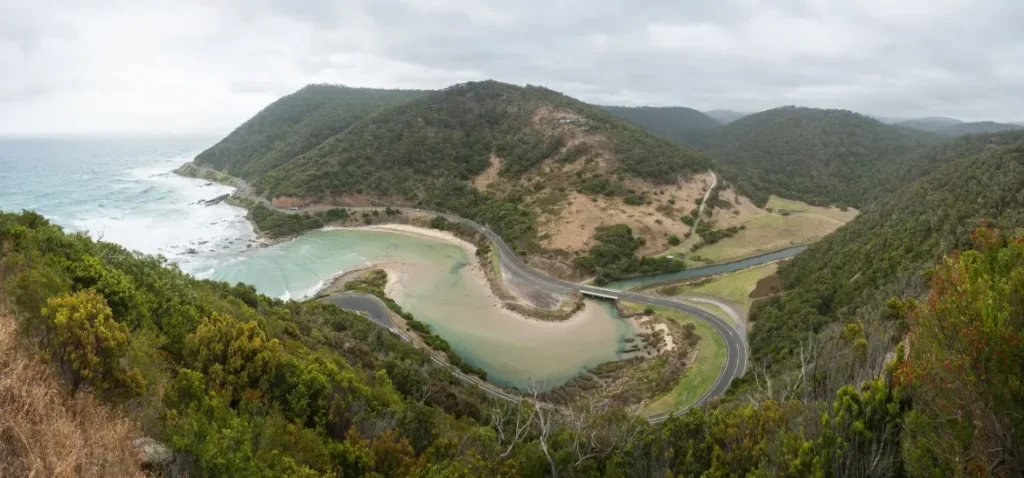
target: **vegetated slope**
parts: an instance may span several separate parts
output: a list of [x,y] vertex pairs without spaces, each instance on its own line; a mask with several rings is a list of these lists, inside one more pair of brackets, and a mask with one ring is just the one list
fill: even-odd
[[384,108],[412,100],[425,95],[424,91],[357,88],[314,83],[272,103],[216,144],[196,157],[196,164],[218,170],[247,179],[253,179],[312,149],[327,139],[345,130],[360,120]]
[[[450,211],[489,224],[509,242],[528,249],[541,243],[548,250],[579,251],[593,244],[592,236],[597,227],[625,222],[652,247],[670,234],[684,235],[689,228],[677,220],[704,191],[712,160],[704,154],[682,148],[591,105],[542,87],[523,87],[488,81],[456,85],[377,113],[255,181],[254,186],[281,205],[324,203],[344,205],[405,204]],[[583,198],[606,210],[569,231],[567,220],[579,220],[583,215],[568,213],[573,207],[584,208]],[[664,220],[657,221],[648,211],[671,200],[663,209]]]
[[700,149],[706,148],[709,134],[723,124],[719,121],[699,111],[684,107],[638,107],[600,106],[605,110],[645,129],[650,132],[674,142],[691,148]]
[[714,119],[722,124],[727,124],[737,120],[750,114],[751,113],[745,113],[724,109],[714,109],[716,110],[705,111],[704,114]]
[[1024,129],[1022,126],[1014,124],[987,121],[983,122],[963,123],[951,126],[943,130],[942,132],[949,135],[956,136],[967,134],[992,133],[1013,130],[1017,130]]
[[904,121],[896,124],[924,131],[932,132],[949,136],[958,136],[968,134],[991,133],[1020,129],[1024,128],[1020,125],[1007,123],[1001,123],[989,121],[975,122],[965,122],[949,118],[923,118]]
[[[435,367],[429,354],[412,346],[358,314],[319,302],[286,302],[260,295],[249,285],[196,280],[157,257],[146,256],[78,234],[68,234],[33,212],[0,215],[0,287],[27,338],[41,344],[72,390],[87,390],[133,414],[145,433],[193,456],[197,476],[319,476],[345,470],[357,475],[404,476],[428,447],[439,452],[451,433],[462,437],[487,430],[484,413],[491,404],[476,386],[457,380],[448,370]],[[15,439],[7,425],[18,422],[5,412],[0,422],[0,449],[12,442],[27,446],[39,457],[48,451],[32,437]],[[435,465],[469,466],[458,449],[431,456]],[[104,450],[116,436],[97,428],[94,445]],[[114,467],[122,455],[112,455],[110,469],[96,476],[123,475]],[[502,466],[496,462],[477,469],[477,476],[497,475],[488,466]],[[27,455],[21,450],[12,450],[11,460]],[[372,458],[375,449],[388,459]],[[53,476],[80,476],[71,472]],[[0,380],[0,393],[8,388]]]
[[963,123],[962,121],[957,119],[944,117],[927,117],[925,118],[916,118],[892,123],[900,126],[904,126],[920,130],[943,134],[945,130],[956,125]]
[[762,207],[770,194],[818,205],[842,204],[860,207],[881,178],[880,171],[884,165],[904,155],[940,141],[941,136],[908,128],[888,125],[863,115],[843,110],[827,110],[797,107],[783,107],[747,116],[723,127],[712,137],[709,150],[733,179],[740,192]]
[[894,297],[919,297],[924,290],[927,280],[923,273],[945,254],[971,246],[970,233],[985,222],[1010,234],[1024,224],[1024,146],[1018,144],[998,148],[954,163],[875,202],[857,218],[797,256],[791,263],[779,268],[786,290],[756,309],[752,316],[755,326],[749,339],[755,360],[781,360],[791,356],[800,340],[834,322],[844,322],[877,313],[887,299]]
[[995,133],[964,135],[949,139],[930,147],[913,152],[885,166],[878,187],[869,198],[878,198],[893,192],[956,161],[996,148],[1024,140],[1024,130],[1009,130]]

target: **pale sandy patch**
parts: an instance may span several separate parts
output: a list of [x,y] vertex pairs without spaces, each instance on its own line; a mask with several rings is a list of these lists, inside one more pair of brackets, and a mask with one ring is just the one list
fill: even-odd
[[726,228],[739,225],[744,224],[760,216],[768,214],[768,212],[754,205],[750,199],[738,194],[734,188],[730,187],[719,192],[719,198],[732,203],[733,208],[714,208],[711,222],[715,228]]
[[680,218],[696,207],[696,200],[703,197],[713,180],[711,172],[692,175],[687,180],[668,185],[657,185],[637,180],[629,180],[625,183],[628,188],[645,193],[652,202],[638,206],[628,205],[620,197],[589,196],[574,192],[569,193],[563,207],[552,213],[542,215],[539,220],[539,230],[543,238],[542,245],[550,249],[577,251],[584,250],[594,245],[593,234],[598,227],[624,223],[631,227],[635,236],[643,237],[647,243],[637,252],[641,254],[654,254],[668,249],[667,238],[671,234],[681,238],[691,229]]
[[496,155],[492,153],[490,159],[490,166],[483,172],[472,179],[471,184],[473,187],[479,191],[485,191],[490,185],[498,180],[500,171],[503,165],[503,160]]

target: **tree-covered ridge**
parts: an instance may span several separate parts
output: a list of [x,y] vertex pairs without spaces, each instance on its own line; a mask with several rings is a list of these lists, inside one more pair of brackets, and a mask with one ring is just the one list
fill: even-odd
[[706,156],[679,148],[599,109],[543,87],[522,87],[491,81],[456,85],[372,116],[256,182],[257,186],[272,196],[316,196],[351,193],[422,199],[436,182],[445,179],[467,180],[483,172],[490,165],[489,156],[494,153],[505,161],[500,174],[513,177],[535,169],[545,160],[556,159],[575,162],[591,152],[567,148],[565,131],[573,125],[606,140],[602,144],[614,158],[616,171],[659,183],[673,182],[677,176],[707,170],[712,164]]
[[197,164],[247,179],[254,179],[280,166],[317,146],[327,139],[344,131],[355,123],[384,108],[412,100],[425,95],[425,91],[358,88],[321,84],[314,84],[303,88],[270,104],[215,145],[196,157]]
[[793,357],[802,338],[831,324],[865,316],[877,316],[887,300],[893,297],[919,297],[925,289],[927,280],[923,273],[945,254],[971,246],[970,233],[981,224],[987,223],[1005,231],[1015,231],[1024,225],[1024,148],[1018,144],[998,148],[954,163],[892,194],[876,201],[857,218],[795,257],[792,262],[779,268],[786,290],[754,310],[751,319],[757,324],[749,338],[755,360],[785,360]]
[[930,147],[913,152],[883,167],[884,173],[878,187],[870,199],[878,198],[890,194],[920,178],[937,171],[959,160],[982,153],[988,150],[1024,141],[1024,130],[1011,130],[999,132],[965,135],[947,140]]
[[941,131],[942,133],[953,136],[957,136],[967,134],[992,133],[996,133],[1005,131],[1018,130],[1024,129],[1024,126],[1014,124],[991,122],[993,121],[985,121],[983,122],[963,123],[951,126]]
[[885,165],[907,154],[942,140],[941,136],[898,126],[887,125],[869,117],[843,110],[826,110],[796,107],[783,107],[747,116],[721,127],[711,138],[709,150],[741,192],[763,207],[770,194],[818,205],[841,204],[861,207],[882,178],[880,172]]
[[641,127],[652,133],[689,148],[702,149],[706,148],[710,134],[723,124],[719,121],[699,111],[684,107],[638,107],[600,106],[606,111]]

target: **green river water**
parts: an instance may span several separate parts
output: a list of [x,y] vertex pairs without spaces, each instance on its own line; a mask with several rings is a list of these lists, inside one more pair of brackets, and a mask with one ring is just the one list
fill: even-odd
[[406,264],[407,275],[393,298],[419,320],[429,323],[437,333],[448,341],[466,361],[487,371],[489,380],[497,384],[523,388],[535,382],[542,390],[563,383],[584,370],[621,357],[627,339],[637,332],[631,321],[622,319],[608,303],[588,302],[585,310],[568,322],[552,323],[523,319],[501,308],[487,286],[474,279],[467,269],[472,257],[461,247],[435,239],[399,233],[362,230],[323,230],[309,233],[291,241],[246,252],[227,261],[214,264],[198,275],[212,279],[252,284],[262,293],[276,297],[300,299],[311,295],[338,273],[374,263],[397,261]]

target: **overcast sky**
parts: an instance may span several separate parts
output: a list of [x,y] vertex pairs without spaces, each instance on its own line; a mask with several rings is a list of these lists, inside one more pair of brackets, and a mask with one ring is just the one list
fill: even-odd
[[544,85],[594,103],[626,105],[682,105],[704,110],[718,108],[752,111],[788,104],[843,108],[884,116],[951,116],[969,120],[1024,121],[1024,0],[362,0],[177,0],[162,2],[139,0],[0,0],[0,134],[155,132],[225,133],[273,100],[312,82],[393,88],[439,88],[453,83],[491,78],[514,83]]

